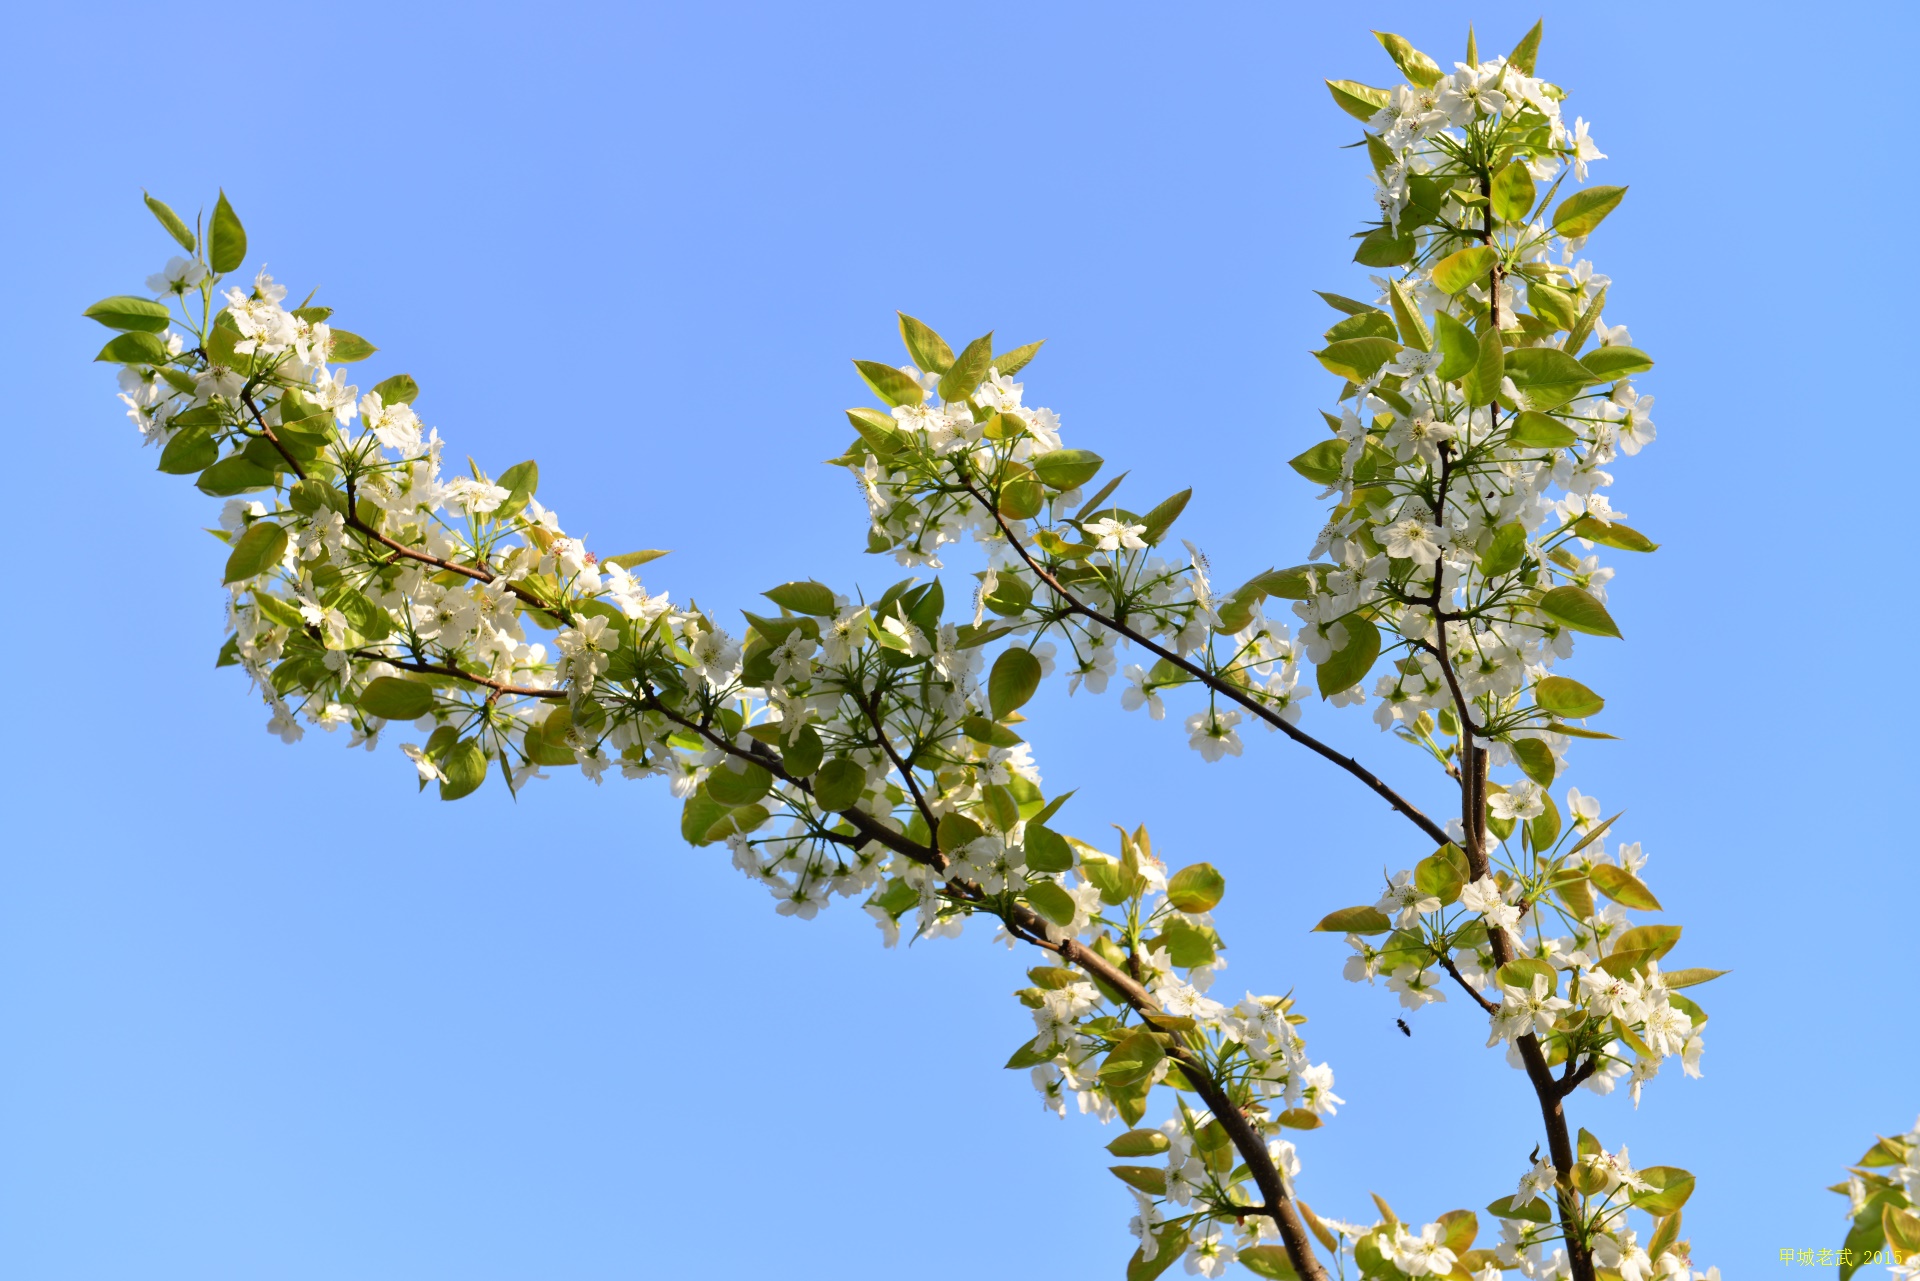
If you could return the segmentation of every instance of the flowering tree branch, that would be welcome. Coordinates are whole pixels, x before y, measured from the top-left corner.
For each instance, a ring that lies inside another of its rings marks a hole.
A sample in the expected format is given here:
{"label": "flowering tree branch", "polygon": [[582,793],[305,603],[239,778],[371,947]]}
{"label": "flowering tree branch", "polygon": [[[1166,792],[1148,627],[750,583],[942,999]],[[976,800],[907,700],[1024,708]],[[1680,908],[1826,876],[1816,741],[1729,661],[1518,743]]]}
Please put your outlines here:
{"label": "flowering tree branch", "polygon": [[1436,841],[1446,841],[1446,833],[1413,804],[1352,757],[1344,755],[1291,723],[1280,713],[1237,686],[1172,651],[1120,620],[1100,612],[1063,585],[1032,553],[998,509],[999,505],[969,482],[962,481],[967,493],[990,515],[1015,554],[1053,594],[1064,609],[1125,638],[1217,694],[1247,709],[1250,713],[1354,776]]}
{"label": "flowering tree branch", "polygon": [[[220,285],[246,258],[245,231],[223,195],[202,241],[158,201],[149,205],[183,250],[140,296],[105,299],[87,313],[118,332],[99,357],[119,367],[123,400],[166,471],[222,499],[231,633],[219,657],[254,680],[281,738],[344,728],[358,745],[398,737],[422,787],[459,800],[498,774],[515,791],[554,768],[661,781],[682,801],[681,836],[719,848],[788,915],[808,919],[836,898],[855,898],[885,939],[953,937],[977,917],[1060,961],[1027,970],[1034,1035],[1012,1054],[1048,1107],[1127,1123],[1108,1151],[1161,1164],[1111,1166],[1134,1199],[1132,1281],[1150,1281],[1177,1260],[1212,1278],[1236,1261],[1262,1277],[1497,1277],[1502,1270],[1583,1281],[1697,1278],[1679,1220],[1694,1179],[1678,1166],[1637,1167],[1567,1119],[1575,1090],[1639,1094],[1668,1058],[1698,1076],[1706,1013],[1683,993],[1718,971],[1661,968],[1682,930],[1628,915],[1665,911],[1592,797],[1551,791],[1607,700],[1561,672],[1578,636],[1617,637],[1598,549],[1653,551],[1606,498],[1612,467],[1654,439],[1650,402],[1630,381],[1654,363],[1601,315],[1609,284],[1580,254],[1625,189],[1583,184],[1600,154],[1559,88],[1535,75],[1538,26],[1506,57],[1439,65],[1395,35],[1379,36],[1404,81],[1392,89],[1329,81],[1336,104],[1363,122],[1379,203],[1355,256],[1376,274],[1372,301],[1323,294],[1339,314],[1316,358],[1341,384],[1326,434],[1291,463],[1332,505],[1308,561],[1219,590],[1198,547],[1170,536],[1189,495],[1124,507],[1097,454],[1064,444],[1058,414],[1026,402],[1021,375],[1041,344],[998,350],[990,333],[957,351],[917,318],[898,320],[910,363],[855,362],[879,405],[848,410],[855,437],[839,458],[866,496],[869,550],[914,571],[943,569],[943,549],[970,540],[983,555],[968,621],[936,575],[862,595],[807,579],[770,588],[737,636],[711,614],[645,588],[635,571],[664,552],[590,552],[539,499],[536,463],[450,475],[405,373],[360,390],[347,369],[376,350],[261,272],[250,287]],[[1048,675],[1099,694],[1133,651],[1121,702],[1158,720],[1184,688],[1203,703],[1184,724],[1205,759],[1241,754],[1243,714],[1330,760],[1411,821],[1422,840],[1372,903],[1331,912],[1317,928],[1346,936],[1349,979],[1385,983],[1411,1011],[1463,990],[1533,1090],[1545,1133],[1513,1192],[1488,1205],[1499,1239],[1479,1245],[1479,1214],[1461,1209],[1426,1224],[1320,1218],[1294,1196],[1299,1157],[1284,1130],[1317,1128],[1338,1111],[1331,1068],[1309,1061],[1290,997],[1210,997],[1225,945],[1212,921],[1226,878],[1204,861],[1169,871],[1144,829],[1122,830],[1117,853],[1071,836],[1016,725]],[[1374,772],[1298,725],[1313,695],[1331,707],[1361,706],[1459,791],[1459,818],[1437,822]]]}

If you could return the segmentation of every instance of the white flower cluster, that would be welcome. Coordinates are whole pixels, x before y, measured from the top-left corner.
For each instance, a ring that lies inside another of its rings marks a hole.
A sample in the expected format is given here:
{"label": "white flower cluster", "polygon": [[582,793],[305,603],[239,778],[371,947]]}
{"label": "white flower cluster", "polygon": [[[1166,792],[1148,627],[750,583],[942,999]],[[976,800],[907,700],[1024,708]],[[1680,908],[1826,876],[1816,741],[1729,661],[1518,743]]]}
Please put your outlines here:
{"label": "white flower cluster", "polygon": [[[1679,1055],[1686,1075],[1699,1077],[1704,1011],[1676,991],[1717,976],[1711,970],[1660,971],[1659,959],[1679,940],[1679,927],[1634,926],[1626,908],[1655,902],[1639,876],[1647,861],[1638,843],[1621,843],[1608,855],[1599,801],[1570,787],[1565,797],[1570,822],[1560,830],[1559,811],[1535,785],[1525,783],[1491,798],[1495,824],[1528,824],[1526,838],[1502,845],[1497,870],[1467,881],[1465,855],[1450,845],[1417,868],[1394,873],[1362,929],[1391,936],[1379,944],[1350,928],[1345,978],[1372,983],[1381,974],[1409,1011],[1444,999],[1450,974],[1492,1001],[1489,1045],[1506,1043],[1510,1065],[1524,1069],[1517,1042],[1525,1034],[1539,1039],[1555,1067],[1571,1061],[1580,1085],[1604,1096],[1624,1077],[1637,1107],[1644,1083],[1657,1075],[1663,1058]],[[1503,973],[1492,944],[1497,933],[1520,965]]]}
{"label": "white flower cluster", "polygon": [[1916,1281],[1920,1276],[1920,1119],[1911,1130],[1903,1134],[1878,1138],[1850,1171],[1847,1181],[1830,1189],[1847,1197],[1851,1228],[1840,1251],[1827,1251],[1842,1268],[1854,1268],[1876,1261],[1888,1262],[1891,1281]]}

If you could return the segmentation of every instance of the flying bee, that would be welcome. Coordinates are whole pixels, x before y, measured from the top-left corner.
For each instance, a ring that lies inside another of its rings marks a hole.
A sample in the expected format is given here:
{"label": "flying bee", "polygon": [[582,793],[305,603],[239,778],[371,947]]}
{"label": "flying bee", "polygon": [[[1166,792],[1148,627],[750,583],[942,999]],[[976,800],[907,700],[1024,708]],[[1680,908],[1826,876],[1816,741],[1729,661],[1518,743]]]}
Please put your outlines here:
{"label": "flying bee", "polygon": [[1403,1018],[1396,1018],[1395,1022],[1401,1032],[1406,1036],[1411,1037],[1411,1029]]}

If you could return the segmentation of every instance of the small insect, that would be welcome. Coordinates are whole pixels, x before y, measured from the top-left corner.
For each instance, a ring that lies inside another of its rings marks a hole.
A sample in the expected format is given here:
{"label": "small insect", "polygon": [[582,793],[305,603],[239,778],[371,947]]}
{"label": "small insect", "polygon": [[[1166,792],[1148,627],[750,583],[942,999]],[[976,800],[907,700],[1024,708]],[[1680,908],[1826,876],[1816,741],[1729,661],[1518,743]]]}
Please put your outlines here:
{"label": "small insect", "polygon": [[1395,1023],[1405,1036],[1411,1037],[1411,1030],[1405,1020],[1400,1018],[1396,1018]]}

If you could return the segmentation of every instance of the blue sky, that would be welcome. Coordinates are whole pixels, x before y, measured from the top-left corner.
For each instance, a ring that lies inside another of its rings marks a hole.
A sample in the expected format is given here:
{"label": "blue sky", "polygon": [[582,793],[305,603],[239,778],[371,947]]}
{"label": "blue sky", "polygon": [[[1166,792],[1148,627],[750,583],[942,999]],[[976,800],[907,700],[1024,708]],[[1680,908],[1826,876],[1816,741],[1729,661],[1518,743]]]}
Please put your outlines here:
{"label": "blue sky", "polygon": [[[1002,1061],[1029,1034],[1018,959],[969,936],[888,953],[861,913],[784,920],[714,852],[683,848],[662,788],[571,779],[448,805],[415,795],[404,759],[272,740],[239,675],[211,667],[221,636],[214,502],[155,472],[121,416],[84,305],[137,287],[171,247],[138,203],[142,186],[188,211],[227,188],[261,262],[384,348],[368,372],[414,374],[425,420],[492,469],[537,456],[544,498],[601,548],[674,547],[648,584],[725,611],[792,577],[885,585],[895,567],[860,555],[864,510],[844,476],[816,465],[845,443],[844,407],[864,400],[847,358],[898,359],[895,307],[964,338],[1050,339],[1026,387],[1151,498],[1194,484],[1183,526],[1230,579],[1302,558],[1320,516],[1284,460],[1314,441],[1333,385],[1305,353],[1333,317],[1309,290],[1364,291],[1346,239],[1369,208],[1364,164],[1320,77],[1390,78],[1369,26],[1399,31],[1448,62],[1475,21],[1489,50],[1508,48],[1538,12],[1513,5],[365,6],[43,6],[13,15],[1,153],[15,570],[6,608],[23,653],[4,747],[10,834],[0,869],[0,1276],[42,1279],[825,1277],[1120,1276],[1129,1206],[1088,1119],[1054,1120]],[[1571,1106],[1609,1144],[1701,1176],[1686,1222],[1698,1256],[1743,1277],[1845,1233],[1829,1184],[1873,1137],[1914,1121],[1912,745],[1890,702],[1891,649],[1913,630],[1900,399],[1911,371],[1910,292],[1890,276],[1915,200],[1905,152],[1915,21],[1902,6],[1610,5],[1549,12],[1541,64],[1611,156],[1595,173],[1633,192],[1589,248],[1615,282],[1608,313],[1656,357],[1658,444],[1616,469],[1615,503],[1665,547],[1624,565],[1609,600],[1627,643],[1586,642],[1569,671],[1605,693],[1616,744],[1579,747],[1569,780],[1616,809],[1686,938],[1674,961],[1734,970],[1708,990],[1707,1077]],[[1423,852],[1349,781],[1276,738],[1206,768],[1175,731],[1051,686],[1028,712],[1050,791],[1076,786],[1072,830],[1145,822],[1174,863],[1207,857],[1227,872],[1225,991],[1295,989],[1348,1106],[1303,1144],[1302,1195],[1325,1213],[1361,1216],[1369,1189],[1422,1218],[1508,1192],[1536,1138],[1530,1097],[1461,1001],[1420,1012],[1404,1039],[1389,994],[1340,981],[1341,944],[1306,928]],[[1310,723],[1438,804],[1416,760],[1353,712],[1312,709]]]}

